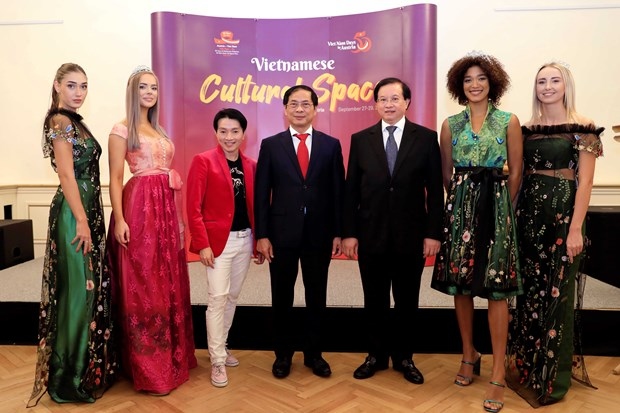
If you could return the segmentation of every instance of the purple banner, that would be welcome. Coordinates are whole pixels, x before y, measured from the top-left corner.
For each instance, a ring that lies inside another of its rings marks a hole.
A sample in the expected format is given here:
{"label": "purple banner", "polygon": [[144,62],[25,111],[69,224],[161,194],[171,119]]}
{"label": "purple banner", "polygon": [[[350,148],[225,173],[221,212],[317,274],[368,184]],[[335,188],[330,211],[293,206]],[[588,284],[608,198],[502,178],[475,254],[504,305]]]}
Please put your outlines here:
{"label": "purple banner", "polygon": [[233,107],[242,111],[248,119],[247,139],[243,150],[247,155],[257,158],[261,139],[286,129],[282,97],[287,88],[296,84],[307,84],[317,91],[319,102],[314,127],[341,140],[346,165],[351,134],[380,120],[374,109],[373,84],[385,77],[399,77],[410,85],[413,97],[407,116],[413,121],[436,129],[436,5],[420,4],[385,11],[338,17],[298,19],[252,19],[222,18],[165,12],[152,13],[152,45],[153,67],[160,80],[161,123],[173,139],[176,147],[175,168],[185,177],[193,155],[216,146],[212,122],[215,113],[223,107]]}

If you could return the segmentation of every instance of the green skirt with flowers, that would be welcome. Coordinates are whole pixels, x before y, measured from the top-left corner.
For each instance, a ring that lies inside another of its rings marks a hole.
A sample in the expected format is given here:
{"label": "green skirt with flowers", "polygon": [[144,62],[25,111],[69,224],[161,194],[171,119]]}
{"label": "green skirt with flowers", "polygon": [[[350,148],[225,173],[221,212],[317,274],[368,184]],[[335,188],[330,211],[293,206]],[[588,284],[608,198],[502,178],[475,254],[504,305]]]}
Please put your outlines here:
{"label": "green skirt with flowers", "polygon": [[576,181],[536,174],[524,176],[520,201],[517,210],[520,233],[520,251],[523,261],[525,294],[516,298],[516,305],[512,305],[507,364],[507,384],[534,407],[554,403],[562,399],[571,385],[571,377],[591,387],[582,354],[579,320],[585,277],[579,270],[583,255],[575,257],[571,264],[568,260],[565,241],[567,237],[574,206],[576,189]]}
{"label": "green skirt with flowers", "polygon": [[453,175],[445,207],[444,222],[444,238],[439,252],[436,258],[431,287],[448,295],[472,295],[494,300],[505,299],[522,293],[522,288],[517,249],[517,238],[513,208],[505,177],[501,176],[501,171],[493,168],[472,168],[463,170],[457,169]]}

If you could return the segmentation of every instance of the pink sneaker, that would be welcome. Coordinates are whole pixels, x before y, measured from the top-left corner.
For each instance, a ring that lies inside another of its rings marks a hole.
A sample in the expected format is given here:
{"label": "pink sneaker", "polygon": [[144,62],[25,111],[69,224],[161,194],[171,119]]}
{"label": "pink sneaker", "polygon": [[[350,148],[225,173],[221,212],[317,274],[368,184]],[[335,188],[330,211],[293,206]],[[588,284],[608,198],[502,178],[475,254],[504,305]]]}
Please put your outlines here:
{"label": "pink sneaker", "polygon": [[225,366],[223,363],[217,363],[212,365],[211,379],[211,383],[216,387],[223,387],[227,386],[228,382]]}
{"label": "pink sneaker", "polygon": [[226,352],[227,356],[225,362],[225,366],[230,367],[235,367],[239,365],[240,364],[238,359],[232,355],[228,349],[229,348],[226,348]]}

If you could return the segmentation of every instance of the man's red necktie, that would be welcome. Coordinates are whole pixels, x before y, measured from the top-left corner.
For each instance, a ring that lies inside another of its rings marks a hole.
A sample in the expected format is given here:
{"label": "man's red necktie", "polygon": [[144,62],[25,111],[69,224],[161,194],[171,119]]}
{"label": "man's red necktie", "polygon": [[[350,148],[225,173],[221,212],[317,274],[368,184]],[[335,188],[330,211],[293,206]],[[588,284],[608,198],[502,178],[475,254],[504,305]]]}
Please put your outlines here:
{"label": "man's red necktie", "polygon": [[298,134],[294,135],[300,140],[297,150],[297,156],[302,173],[303,176],[306,177],[306,175],[309,163],[309,154],[308,149],[305,142],[309,134],[305,133],[301,133],[303,134]]}

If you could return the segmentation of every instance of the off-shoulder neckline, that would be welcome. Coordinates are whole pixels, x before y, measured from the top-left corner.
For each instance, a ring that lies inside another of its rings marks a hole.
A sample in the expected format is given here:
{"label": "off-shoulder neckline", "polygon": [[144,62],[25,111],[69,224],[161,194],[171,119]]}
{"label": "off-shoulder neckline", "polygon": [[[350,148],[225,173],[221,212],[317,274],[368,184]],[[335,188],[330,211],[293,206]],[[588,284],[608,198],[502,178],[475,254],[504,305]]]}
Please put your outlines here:
{"label": "off-shoulder neckline", "polygon": [[527,126],[522,126],[523,132],[546,134],[561,133],[592,133],[599,135],[606,128],[602,127],[598,127],[593,124],[567,123],[562,124],[552,125],[542,125],[538,124]]}

